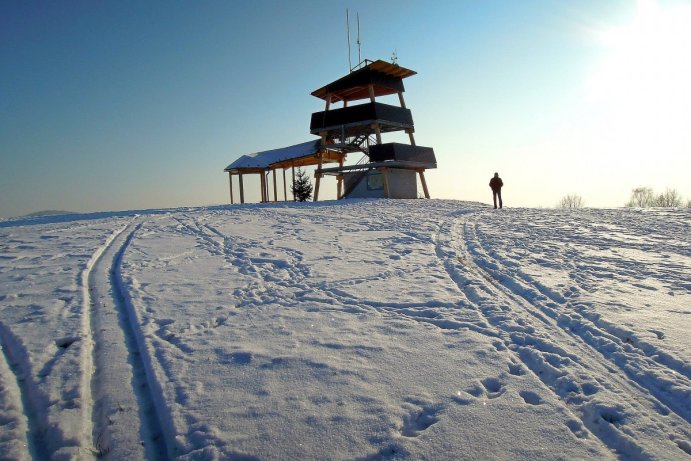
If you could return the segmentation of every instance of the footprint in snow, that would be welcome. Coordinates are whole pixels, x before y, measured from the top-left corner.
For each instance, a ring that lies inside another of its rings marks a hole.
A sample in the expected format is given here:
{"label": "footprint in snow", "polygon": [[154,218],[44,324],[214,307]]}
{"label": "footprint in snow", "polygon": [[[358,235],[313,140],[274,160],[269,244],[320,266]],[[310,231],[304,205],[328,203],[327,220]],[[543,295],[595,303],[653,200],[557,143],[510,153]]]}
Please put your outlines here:
{"label": "footprint in snow", "polygon": [[581,421],[573,419],[565,423],[568,429],[577,437],[581,439],[588,438],[588,432],[584,426]]}
{"label": "footprint in snow", "polygon": [[484,396],[488,399],[494,399],[499,397],[506,392],[505,386],[499,378],[486,378],[473,384],[464,391],[460,391],[454,396],[451,398],[457,403],[463,405],[467,405],[473,402],[473,399],[480,399]]}
{"label": "footprint in snow", "polygon": [[415,437],[419,436],[421,432],[429,428],[440,420],[439,415],[443,409],[443,405],[425,404],[420,406],[421,402],[415,399],[414,403],[407,404],[403,407],[409,412],[403,417],[403,425],[401,429],[401,434],[406,437]]}
{"label": "footprint in snow", "polygon": [[498,397],[502,395],[506,390],[502,382],[497,378],[487,378],[481,381],[486,391],[486,394],[489,399],[493,399]]}
{"label": "footprint in snow", "polygon": [[543,399],[536,393],[532,391],[527,390],[523,390],[519,392],[519,394],[524,400],[527,404],[534,405],[539,405],[543,403]]}
{"label": "footprint in snow", "polygon": [[494,340],[492,344],[494,346],[495,350],[499,352],[502,351],[506,350],[507,348],[503,341],[498,340]]}
{"label": "footprint in snow", "polygon": [[665,333],[661,331],[652,329],[648,330],[648,331],[656,335],[656,336],[658,340],[662,340],[665,339]]}
{"label": "footprint in snow", "polygon": [[509,373],[516,376],[520,376],[526,374],[526,371],[522,364],[515,363],[509,363],[508,365]]}

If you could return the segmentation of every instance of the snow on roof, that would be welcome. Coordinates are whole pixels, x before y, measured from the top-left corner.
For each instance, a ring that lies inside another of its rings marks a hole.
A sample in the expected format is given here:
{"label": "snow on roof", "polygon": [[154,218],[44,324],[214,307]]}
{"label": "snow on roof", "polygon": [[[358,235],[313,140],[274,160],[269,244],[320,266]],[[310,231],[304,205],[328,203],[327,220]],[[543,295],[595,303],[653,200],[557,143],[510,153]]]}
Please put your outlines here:
{"label": "snow on roof", "polygon": [[224,171],[255,168],[267,168],[271,165],[278,162],[297,159],[316,154],[320,149],[321,138],[282,148],[248,154],[242,156],[226,167]]}

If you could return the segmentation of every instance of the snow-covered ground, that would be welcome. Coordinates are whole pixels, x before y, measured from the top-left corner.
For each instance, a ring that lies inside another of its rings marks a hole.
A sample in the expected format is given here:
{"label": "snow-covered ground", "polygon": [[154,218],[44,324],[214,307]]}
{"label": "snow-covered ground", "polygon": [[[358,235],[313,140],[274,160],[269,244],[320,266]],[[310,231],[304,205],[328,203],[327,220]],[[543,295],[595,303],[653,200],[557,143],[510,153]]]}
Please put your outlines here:
{"label": "snow-covered ground", "polygon": [[525,459],[691,459],[691,212],[687,210],[594,210],[490,209],[484,205],[441,200],[349,201],[302,204],[274,204],[42,217],[0,223],[0,459],[228,459],[232,460]]}

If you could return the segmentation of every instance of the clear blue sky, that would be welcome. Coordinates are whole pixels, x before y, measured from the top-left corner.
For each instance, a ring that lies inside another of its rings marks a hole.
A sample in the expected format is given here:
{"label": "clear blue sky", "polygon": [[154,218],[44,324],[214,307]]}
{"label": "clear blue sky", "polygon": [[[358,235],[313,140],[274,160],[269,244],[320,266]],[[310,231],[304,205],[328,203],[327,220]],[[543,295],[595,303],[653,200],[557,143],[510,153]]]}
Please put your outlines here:
{"label": "clear blue sky", "polygon": [[360,14],[362,58],[389,60],[395,50],[400,64],[419,73],[406,80],[406,102],[415,119],[417,144],[434,147],[440,168],[427,174],[432,197],[490,202],[488,180],[496,170],[504,177],[506,206],[552,206],[567,193],[579,193],[589,206],[622,206],[635,186],[646,185],[660,192],[670,186],[691,200],[691,27],[691,1],[648,1],[583,0],[577,1],[313,1],[147,1],[61,2],[5,1],[0,4],[0,218],[48,209],[79,211],[115,210],[228,203],[228,181],[222,169],[242,154],[285,146],[309,140],[309,116],[324,105],[309,93],[348,72],[345,10]]}

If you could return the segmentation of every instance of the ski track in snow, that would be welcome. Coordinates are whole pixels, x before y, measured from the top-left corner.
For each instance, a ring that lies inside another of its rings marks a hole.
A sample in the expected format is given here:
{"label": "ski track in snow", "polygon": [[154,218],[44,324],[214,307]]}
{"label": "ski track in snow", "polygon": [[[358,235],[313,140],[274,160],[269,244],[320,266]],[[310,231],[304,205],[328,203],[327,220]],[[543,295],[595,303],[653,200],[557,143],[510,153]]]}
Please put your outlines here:
{"label": "ski track in snow", "polygon": [[[0,336],[6,367],[2,367],[2,379],[6,384],[2,393],[10,429],[25,433],[16,442],[0,440],[2,451],[11,459],[53,459],[90,458],[93,452],[90,440],[90,388],[92,335],[90,328],[88,295],[84,285],[95,262],[113,237],[110,229],[101,222],[90,225],[48,226],[36,236],[31,227],[6,231],[1,245],[2,259],[0,266],[3,288],[0,298],[3,316],[0,322]],[[95,253],[84,252],[92,245],[96,246]]]}
{"label": "ski track in snow", "polygon": [[[92,409],[93,405],[92,382],[95,371],[101,364],[97,363],[94,352],[95,345],[98,340],[97,335],[94,331],[93,313],[94,309],[94,301],[91,296],[91,280],[93,269],[120,234],[125,231],[126,226],[110,235],[102,246],[97,249],[91,256],[81,274],[80,281],[83,302],[81,342],[84,346],[84,352],[82,356],[83,363],[82,384],[83,408],[84,414],[81,418],[85,425],[85,434],[93,434],[93,424]],[[100,451],[92,437],[87,436],[86,444],[97,456]]]}
{"label": "ski track in snow", "polygon": [[135,218],[138,223],[133,222],[115,234],[96,258],[93,268],[86,277],[91,308],[90,329],[95,344],[93,356],[94,369],[90,386],[95,397],[92,410],[94,423],[92,443],[98,458],[117,460],[124,459],[168,459],[168,450],[161,423],[161,414],[165,409],[153,394],[160,386],[156,383],[151,371],[150,360],[143,345],[136,317],[127,303],[127,295],[120,273],[123,254],[142,225],[142,218]]}
{"label": "ski track in snow", "polygon": [[[636,313],[648,307],[677,316],[691,315],[687,301],[691,293],[688,215],[658,210],[650,214],[633,210],[489,210],[479,205],[440,201],[362,201],[298,207],[277,205],[160,211],[145,216],[117,214],[117,219],[46,226],[39,237],[6,228],[0,276],[13,291],[0,293],[4,315],[0,323],[0,446],[10,459],[86,458],[123,459],[456,459],[461,451],[439,451],[443,445],[481,457],[558,458],[565,457],[644,459],[680,459],[691,455],[691,363],[685,335],[650,316],[637,326]],[[500,432],[506,416],[523,418],[516,432],[530,438],[532,427],[562,442],[548,451]],[[43,347],[24,327],[30,320],[46,331],[57,329],[53,349]],[[34,277],[59,296],[61,315],[54,315]],[[456,379],[461,387],[452,391],[448,384]],[[88,242],[65,238],[72,233]]]}
{"label": "ski track in snow", "polygon": [[[530,370],[570,408],[580,421],[570,423],[569,429],[580,438],[588,430],[628,459],[646,459],[662,449],[656,444],[675,443],[682,450],[687,451],[688,429],[683,421],[675,420],[665,402],[684,419],[688,418],[685,400],[688,383],[679,387],[678,395],[665,395],[674,387],[665,382],[665,366],[647,372],[645,376],[661,376],[658,380],[636,379],[637,374],[629,369],[626,358],[632,351],[628,349],[618,356],[612,346],[615,335],[594,325],[570,309],[570,316],[559,315],[558,304],[567,304],[565,299],[524,274],[510,270],[510,264],[488,256],[487,245],[476,233],[476,221],[480,215],[472,213],[445,224],[449,228],[444,236],[437,234],[437,253],[452,278],[466,296],[470,305],[477,306],[482,318],[457,311],[455,319],[440,315],[438,308],[458,308],[458,304],[424,306],[414,303],[366,302],[328,282],[313,283],[309,279],[309,266],[301,266],[301,254],[289,248],[280,248],[286,255],[286,260],[247,254],[247,249],[263,246],[236,235],[229,237],[214,227],[189,216],[174,219],[181,225],[181,231],[197,239],[201,247],[213,255],[222,257],[255,281],[233,293],[245,303],[242,307],[274,302],[281,297],[276,290],[294,289],[302,301],[319,300],[356,309],[373,308],[400,317],[431,324],[443,329],[455,330],[466,328],[498,339],[494,346],[499,350],[510,350],[515,357],[515,366],[509,369],[510,375],[523,373],[521,363]],[[438,410],[422,407],[404,418],[402,435],[410,437],[434,424]],[[480,387],[466,391],[471,395],[497,398],[505,392],[502,379],[486,378]],[[459,273],[458,268],[445,257],[447,250],[439,244],[446,239],[461,263],[468,263],[469,273]],[[662,358],[671,368],[672,378],[685,371],[683,362]],[[543,401],[538,394],[527,390],[520,393],[527,404],[538,405]],[[635,367],[654,367],[655,359],[631,361]],[[632,352],[659,358],[661,351],[636,349]],[[656,435],[642,442],[635,435],[641,432]],[[634,378],[635,384],[614,370],[618,367]],[[643,421],[634,421],[632,416],[649,415]],[[385,278],[396,275],[386,270],[379,275]],[[346,283],[357,284],[366,280],[355,278]],[[275,275],[279,270],[287,273],[282,278]],[[602,360],[591,360],[600,352]],[[628,402],[631,395],[639,396]]]}
{"label": "ski track in snow", "polygon": [[26,402],[26,391],[22,391],[21,386],[22,379],[18,379],[20,371],[13,371],[10,365],[13,361],[9,355],[7,338],[10,333],[6,327],[0,321],[0,344],[3,353],[0,358],[0,445],[4,452],[3,456],[7,459],[24,460],[30,459],[30,443],[35,445],[35,437],[36,429],[32,424],[33,419],[29,415],[33,413],[30,402]]}
{"label": "ski track in snow", "polygon": [[[690,405],[688,365],[648,346],[638,347],[627,336],[623,338],[580,315],[567,299],[522,272],[519,261],[504,259],[493,250],[493,233],[481,234],[480,225],[487,214],[467,214],[445,223],[438,237],[438,252],[450,275],[472,304],[480,309],[484,318],[495,327],[502,342],[496,347],[508,349],[579,416],[585,427],[628,459],[647,459],[664,450],[660,445],[672,442],[689,455],[689,429]],[[655,435],[642,441],[637,435],[642,433]],[[574,425],[574,432],[583,430],[580,425]]]}

